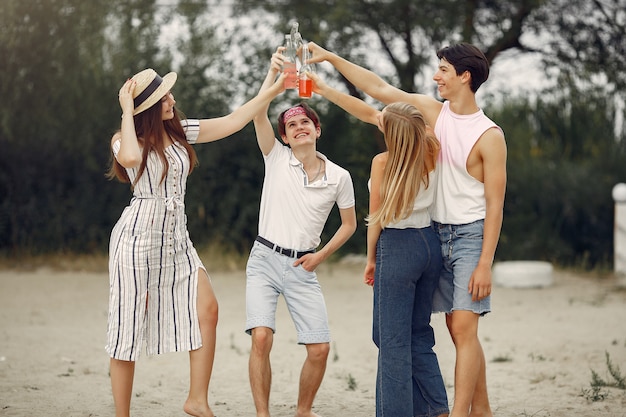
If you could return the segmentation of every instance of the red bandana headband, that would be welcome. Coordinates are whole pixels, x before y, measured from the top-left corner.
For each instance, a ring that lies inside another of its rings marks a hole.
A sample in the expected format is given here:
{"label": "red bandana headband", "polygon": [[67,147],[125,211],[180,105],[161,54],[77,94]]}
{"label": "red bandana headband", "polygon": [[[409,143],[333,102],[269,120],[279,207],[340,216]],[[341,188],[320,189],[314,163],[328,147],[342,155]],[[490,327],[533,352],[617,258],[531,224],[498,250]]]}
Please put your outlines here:
{"label": "red bandana headband", "polygon": [[305,109],[301,106],[296,106],[287,110],[284,114],[283,119],[283,123],[286,123],[288,119],[300,115],[306,115],[306,113]]}

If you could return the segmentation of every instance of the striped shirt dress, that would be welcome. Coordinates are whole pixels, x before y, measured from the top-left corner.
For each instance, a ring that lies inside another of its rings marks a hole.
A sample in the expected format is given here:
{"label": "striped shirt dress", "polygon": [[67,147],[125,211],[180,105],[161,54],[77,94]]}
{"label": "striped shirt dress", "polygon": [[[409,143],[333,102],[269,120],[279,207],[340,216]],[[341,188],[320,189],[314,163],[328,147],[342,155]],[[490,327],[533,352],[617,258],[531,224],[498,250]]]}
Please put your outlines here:
{"label": "striped shirt dress", "polygon": [[[190,162],[186,149],[176,142],[164,150],[170,166],[166,177],[160,182],[164,166],[156,153],[149,154],[146,168],[133,190],[133,197],[112,230],[109,249],[109,272],[110,286],[106,352],[113,358],[128,361],[135,361],[139,356],[144,344],[148,355],[195,350],[202,346],[196,303],[199,268],[205,269],[189,237],[184,204],[187,177],[189,172]],[[188,143],[195,143],[199,130],[199,122],[195,120],[183,120]],[[135,180],[139,167],[127,170],[131,182]],[[119,140],[113,147],[114,155],[118,153],[120,146]]]}

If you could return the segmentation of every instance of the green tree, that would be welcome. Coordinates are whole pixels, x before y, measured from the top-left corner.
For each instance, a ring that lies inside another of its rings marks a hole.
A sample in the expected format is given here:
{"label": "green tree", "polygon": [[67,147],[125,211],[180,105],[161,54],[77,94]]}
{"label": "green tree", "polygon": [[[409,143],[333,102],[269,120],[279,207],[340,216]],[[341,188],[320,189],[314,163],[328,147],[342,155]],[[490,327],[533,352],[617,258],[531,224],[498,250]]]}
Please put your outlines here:
{"label": "green tree", "polygon": [[[128,185],[104,179],[110,156],[109,142],[121,119],[116,94],[124,79],[149,66],[163,74],[174,69],[180,76],[174,90],[179,109],[191,118],[222,116],[255,94],[268,68],[269,58],[296,18],[305,36],[360,64],[371,67],[395,85],[412,92],[430,78],[435,48],[452,41],[469,40],[481,46],[491,60],[506,49],[543,54],[551,69],[561,69],[557,87],[534,98],[487,100],[487,111],[505,130],[509,151],[509,180],[504,227],[497,257],[504,259],[542,258],[565,264],[600,265],[612,258],[612,186],[625,178],[623,115],[623,52],[624,0],[583,1],[546,0],[468,1],[338,1],[330,9],[321,1],[280,2],[237,0],[233,17],[216,16],[224,10],[221,2],[198,0],[156,1],[7,0],[0,2],[0,95],[0,251],[6,253],[64,251],[106,251],[111,228],[131,196]],[[263,177],[263,163],[251,124],[231,138],[196,147],[201,164],[190,178],[186,203],[191,236],[197,245],[220,243],[233,250],[247,252],[256,232],[259,200]],[[355,235],[341,252],[363,252],[365,239],[364,218],[367,212],[369,165],[372,156],[383,149],[381,133],[374,127],[362,124],[322,98],[315,97],[309,101],[322,117],[322,136],[318,149],[351,172],[356,192],[359,227]],[[272,121],[279,112],[299,101],[294,91],[287,91],[270,106]],[[327,66],[319,65],[318,72],[356,96],[362,95]],[[332,214],[322,239],[326,242],[339,223],[337,212]]]}
{"label": "green tree", "polygon": [[626,32],[626,0],[550,0],[534,13],[528,23],[530,32],[540,35],[541,43],[536,49],[542,52],[547,67],[556,67],[579,78],[586,79],[595,76],[601,76],[603,83],[607,81],[611,88],[611,95],[618,94],[624,99],[626,88],[626,43],[624,39]]}
{"label": "green tree", "polygon": [[508,180],[503,229],[498,251],[499,259],[542,259],[562,265],[571,265],[588,267],[605,266],[612,260],[613,240],[613,202],[611,196],[611,188],[626,177],[626,167],[623,163],[626,153],[626,141],[623,132],[616,138],[614,132],[617,112],[613,102],[606,100],[605,89],[596,87],[579,88],[571,80],[563,79],[559,87],[534,100],[527,98],[519,99],[489,110],[500,123],[506,133],[509,153],[508,160]]}
{"label": "green tree", "polygon": [[[124,1],[32,0],[8,0],[0,4],[0,70],[5,74],[0,81],[0,92],[5,99],[0,104],[0,143],[3,149],[0,155],[0,249],[5,252],[87,251],[104,250],[107,246],[110,230],[130,196],[129,186],[104,179],[110,156],[110,137],[119,126],[120,111],[116,93],[124,80],[141,69],[151,67],[161,73],[173,70],[175,57],[184,63],[179,71],[181,77],[176,93],[183,109],[193,117],[225,114],[234,89],[217,76],[225,66],[221,60],[223,49],[215,47],[212,30],[203,28],[202,16],[206,16],[206,4],[201,1],[183,1],[171,5],[149,0]],[[180,34],[170,32],[178,25],[177,18],[190,28],[188,40],[174,43]],[[162,47],[164,37],[172,46]]]}
{"label": "green tree", "polygon": [[4,75],[0,82],[0,93],[4,98],[0,104],[0,144],[3,150],[0,154],[0,215],[1,247],[16,250],[26,248],[40,249],[54,247],[62,249],[74,247],[91,248],[103,240],[102,220],[107,201],[98,189],[102,186],[102,170],[108,155],[98,148],[108,114],[100,105],[116,93],[110,93],[111,78],[102,71],[105,61],[103,53],[105,22],[103,18],[116,3],[102,1],[84,2],[73,0],[42,1],[32,0],[24,1],[6,0],[0,6],[0,70]]}

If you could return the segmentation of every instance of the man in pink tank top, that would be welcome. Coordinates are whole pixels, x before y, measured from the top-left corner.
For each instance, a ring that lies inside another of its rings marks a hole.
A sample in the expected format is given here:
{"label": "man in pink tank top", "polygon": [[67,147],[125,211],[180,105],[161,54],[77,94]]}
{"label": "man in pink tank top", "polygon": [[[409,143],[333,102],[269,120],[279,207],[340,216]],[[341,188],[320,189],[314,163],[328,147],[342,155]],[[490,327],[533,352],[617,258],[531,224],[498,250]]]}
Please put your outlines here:
{"label": "man in pink tank top", "polygon": [[409,93],[390,85],[373,72],[350,62],[310,42],[311,63],[327,61],[360,90],[385,104],[401,101],[413,104],[422,112],[428,124],[433,127],[442,146],[438,162],[440,171],[436,200],[432,210],[434,226],[439,233],[444,261],[440,286],[433,303],[435,312],[440,311],[446,312],[446,322],[456,350],[454,405],[450,417],[492,417],[487,391],[485,357],[478,336],[478,318],[490,311],[490,297],[492,285],[491,268],[501,229],[506,185],[506,145],[503,132],[497,125],[486,117],[476,102],[475,93],[489,75],[489,64],[483,53],[475,46],[465,43],[449,46],[438,51],[439,65],[433,79],[444,102],[423,94]]}

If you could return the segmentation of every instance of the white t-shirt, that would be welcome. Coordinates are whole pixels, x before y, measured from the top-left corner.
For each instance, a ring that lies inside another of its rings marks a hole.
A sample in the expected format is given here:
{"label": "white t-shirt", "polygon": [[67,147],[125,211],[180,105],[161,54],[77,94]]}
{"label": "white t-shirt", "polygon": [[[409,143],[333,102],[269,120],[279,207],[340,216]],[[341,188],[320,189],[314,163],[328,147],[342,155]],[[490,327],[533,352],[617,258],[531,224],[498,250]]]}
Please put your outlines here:
{"label": "white t-shirt", "polygon": [[310,184],[301,162],[293,155],[292,150],[275,139],[275,144],[268,155],[264,155],[265,167],[265,175],[262,192],[259,217],[259,235],[275,244],[285,248],[300,250],[308,250],[316,248],[320,243],[320,237],[329,214],[335,203],[341,210],[355,206],[354,188],[351,177],[348,171],[329,160],[318,151],[317,155],[325,161],[325,174],[323,178]]}

